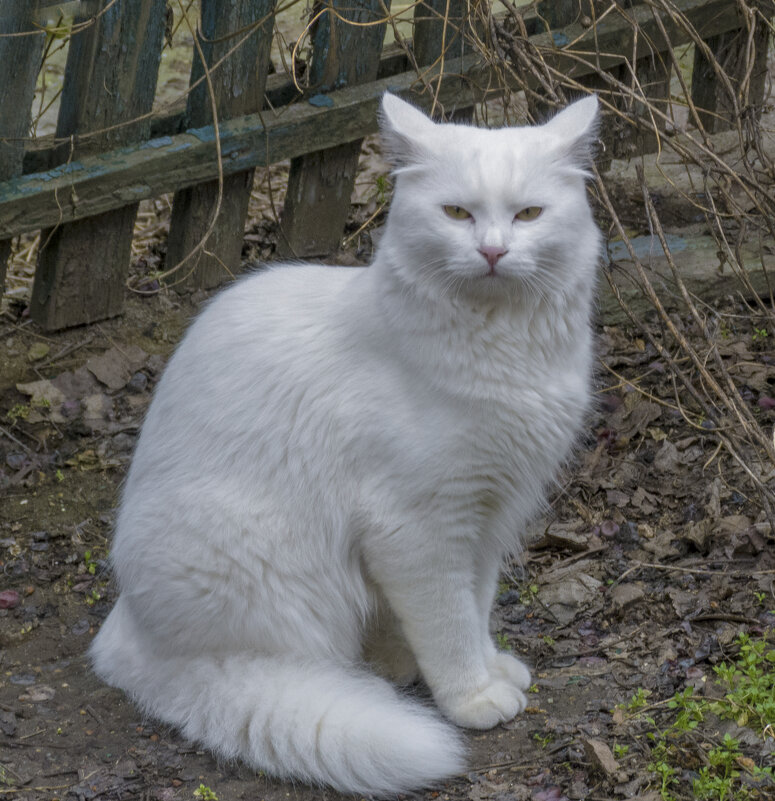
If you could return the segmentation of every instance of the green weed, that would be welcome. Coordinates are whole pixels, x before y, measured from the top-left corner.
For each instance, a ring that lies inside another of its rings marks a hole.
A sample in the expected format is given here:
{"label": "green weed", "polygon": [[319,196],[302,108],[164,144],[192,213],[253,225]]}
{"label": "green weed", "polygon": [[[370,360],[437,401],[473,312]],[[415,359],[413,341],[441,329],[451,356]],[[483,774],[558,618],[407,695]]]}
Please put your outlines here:
{"label": "green weed", "polygon": [[692,797],[704,801],[749,801],[761,797],[740,779],[743,771],[758,779],[769,783],[773,777],[773,767],[762,767],[743,754],[738,741],[727,733],[721,742],[710,742],[712,735],[702,728],[708,717],[734,721],[740,727],[747,727],[761,737],[771,729],[775,716],[775,651],[764,638],[756,639],[742,633],[737,640],[739,651],[735,661],[714,666],[715,684],[721,688],[723,696],[716,698],[696,694],[691,686],[677,693],[665,704],[656,704],[652,707],[664,706],[670,711],[668,727],[661,731],[653,718],[644,714],[649,692],[641,688],[623,708],[644,720],[650,729],[645,735],[652,745],[648,768],[658,781],[658,790],[663,801],[676,801],[681,790],[679,777],[684,768],[699,763],[692,785]]}
{"label": "green weed", "polygon": [[194,797],[200,801],[218,801],[218,796],[212,789],[205,785],[200,783],[199,787],[193,792]]}

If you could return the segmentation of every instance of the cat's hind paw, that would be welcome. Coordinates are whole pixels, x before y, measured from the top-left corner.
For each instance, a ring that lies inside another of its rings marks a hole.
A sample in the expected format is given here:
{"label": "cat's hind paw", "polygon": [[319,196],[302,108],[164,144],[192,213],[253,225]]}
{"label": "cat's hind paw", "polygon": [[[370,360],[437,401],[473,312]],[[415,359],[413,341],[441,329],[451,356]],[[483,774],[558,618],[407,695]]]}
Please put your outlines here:
{"label": "cat's hind paw", "polygon": [[490,668],[494,676],[511,684],[520,690],[525,691],[531,686],[531,675],[529,669],[517,658],[507,653],[501,652],[497,652]]}
{"label": "cat's hind paw", "polygon": [[443,705],[443,710],[449,719],[461,727],[476,729],[490,729],[502,722],[509,721],[527,707],[527,699],[523,692],[509,681],[497,679],[472,695],[457,698]]}

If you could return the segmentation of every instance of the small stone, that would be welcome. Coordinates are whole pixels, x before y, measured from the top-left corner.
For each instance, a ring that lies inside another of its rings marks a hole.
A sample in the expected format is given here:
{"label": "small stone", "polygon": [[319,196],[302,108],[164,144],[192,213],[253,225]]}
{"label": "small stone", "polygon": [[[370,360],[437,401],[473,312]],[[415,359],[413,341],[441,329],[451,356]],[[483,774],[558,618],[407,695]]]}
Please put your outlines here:
{"label": "small stone", "polygon": [[126,385],[126,389],[131,393],[139,394],[145,392],[148,386],[148,378],[146,374],[140,371],[135,373]]}
{"label": "small stone", "polygon": [[600,525],[600,532],[603,536],[611,538],[615,537],[620,532],[620,527],[614,520],[606,519]]}
{"label": "small stone", "polygon": [[71,631],[74,635],[79,636],[85,634],[89,631],[90,625],[88,619],[82,619],[75,624],[71,629]]}
{"label": "small stone", "polygon": [[11,452],[6,455],[6,463],[9,468],[13,470],[18,470],[22,468],[26,461],[26,457],[24,453],[20,452]]}
{"label": "small stone", "polygon": [[594,766],[601,770],[607,775],[614,775],[618,770],[618,765],[614,756],[607,744],[601,740],[592,738],[588,738],[583,741],[585,753],[588,759],[592,762]]}
{"label": "small stone", "polygon": [[0,594],[0,609],[14,609],[20,602],[20,597],[18,592],[14,590],[3,590]]}
{"label": "small stone", "polygon": [[9,679],[12,684],[25,686],[34,684],[36,680],[36,676],[33,674],[12,674]]}
{"label": "small stone", "polygon": [[34,703],[39,703],[52,700],[56,694],[54,689],[46,685],[32,685],[26,692],[19,696],[19,701],[26,701]]}
{"label": "small stone", "polygon": [[592,27],[592,19],[586,15],[582,15],[579,21],[582,27],[587,28]]}

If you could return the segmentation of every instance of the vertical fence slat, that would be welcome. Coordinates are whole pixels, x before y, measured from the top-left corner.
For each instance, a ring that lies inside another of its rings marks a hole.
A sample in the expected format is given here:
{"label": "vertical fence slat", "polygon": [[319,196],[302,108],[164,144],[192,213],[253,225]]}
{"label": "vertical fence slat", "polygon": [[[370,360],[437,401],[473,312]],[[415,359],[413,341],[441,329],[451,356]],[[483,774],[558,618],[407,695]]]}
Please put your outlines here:
{"label": "vertical fence slat", "polygon": [[[602,129],[600,136],[604,149],[598,158],[598,168],[602,171],[609,169],[613,158],[629,158],[638,153],[654,152],[657,148],[657,135],[654,131],[650,118],[646,117],[642,126],[638,122],[639,116],[646,113],[646,105],[636,100],[625,100],[614,89],[611,101],[621,112],[622,116],[610,115]],[[647,95],[650,101],[659,105],[665,111],[670,93],[670,62],[664,53],[655,52],[651,55],[636,59],[631,71],[624,63],[607,71],[614,80],[627,85],[633,85],[633,74],[637,82]],[[584,14],[592,18],[592,0],[545,0],[541,5],[541,12],[551,30],[577,22]],[[590,75],[579,81],[591,90],[605,93],[610,90],[610,85],[602,75]],[[628,9],[638,4],[637,0],[617,0],[623,9]],[[665,130],[665,120],[656,119],[658,129]],[[585,11],[585,7],[589,9],[589,15]]]}
{"label": "vertical fence slat", "polygon": [[[468,3],[464,0],[426,0],[415,7],[413,33],[413,53],[418,67],[432,65],[439,61],[439,66],[443,66],[442,60],[462,57],[469,50],[466,46],[465,31],[468,24]],[[469,121],[472,117],[473,108],[453,109],[452,119],[459,122]]]}
{"label": "vertical fence slat", "polygon": [[[709,134],[733,128],[735,124],[733,103],[727,88],[715,72],[712,62],[699,47],[695,46],[691,91],[693,104],[697,107],[701,123]],[[729,78],[735,92],[739,93],[748,63],[746,52],[748,41],[748,31],[744,28],[712,36],[705,41],[720,66]],[[767,59],[769,39],[769,29],[763,21],[757,20],[753,41],[754,50],[753,63],[747,97],[738,97],[739,111],[744,112],[747,108],[752,108],[757,118],[761,115],[763,105],[767,72]]]}
{"label": "vertical fence slat", "polygon": [[[27,137],[35,86],[45,41],[45,33],[41,31],[33,35],[17,36],[13,34],[35,31],[33,21],[38,5],[38,0],[22,3],[17,0],[0,0],[0,61],[4,76],[0,82],[0,182],[21,174],[24,151],[24,141]],[[4,290],[7,260],[10,254],[11,240],[0,240],[0,296]]]}
{"label": "vertical fence slat", "polygon": [[[125,0],[115,3],[101,2],[102,13],[91,26],[73,35],[70,45],[56,133],[57,137],[73,137],[73,157],[146,139],[150,129],[150,118],[112,128],[150,112],[154,97],[165,22],[165,0]],[[53,330],[106,318],[121,313],[137,203],[123,208],[43,232],[31,304],[31,315],[44,329]],[[79,141],[79,135],[97,131],[101,132]],[[61,199],[66,203],[77,203],[77,196]]]}
{"label": "vertical fence slat", "polygon": [[446,58],[462,57],[465,51],[465,32],[467,3],[463,0],[426,0],[416,6],[414,14],[413,37],[413,52],[418,66],[425,66],[434,63],[443,52]]}
{"label": "vertical fence slat", "polygon": [[[274,0],[203,0],[201,8],[201,27],[200,44],[208,68],[228,54],[227,58],[211,75],[218,119],[227,119],[260,111],[263,105],[272,36]],[[173,274],[169,280],[182,286],[208,288],[216,286],[238,270],[254,170],[225,177],[220,212],[205,246],[183,263],[178,274]],[[175,192],[166,260],[167,269],[179,264],[191,253],[207,232],[218,198],[218,181],[212,181]],[[189,95],[186,120],[187,128],[212,124],[211,98],[206,81],[202,81]],[[193,85],[204,76],[203,66],[196,49],[190,78]],[[245,39],[250,27],[263,21],[262,25]]]}
{"label": "vertical fence slat", "polygon": [[[635,155],[658,151],[658,136],[655,128],[661,133],[666,129],[666,121],[660,117],[654,116],[655,127],[652,123],[645,103],[638,100],[616,97],[615,101],[618,108],[631,120],[631,125],[618,117],[612,126],[612,136],[609,140],[613,158],[630,158]],[[649,56],[636,59],[633,69],[635,80],[651,104],[666,114],[670,93],[670,85],[672,65],[668,54],[654,50]],[[625,85],[633,85],[633,76],[627,66],[621,65],[614,74]],[[623,8],[630,9],[637,5],[638,0],[618,0]]]}
{"label": "vertical fence slat", "polygon": [[[280,256],[319,256],[334,252],[338,247],[348,214],[362,140],[356,140],[333,148],[292,159],[278,247]],[[318,20],[313,31],[313,50],[310,68],[310,85],[320,93],[347,85],[363,83],[376,79],[386,26],[385,22],[372,25],[350,25],[326,11]],[[389,0],[328,0],[326,5],[336,10],[338,15],[351,22],[368,23],[383,19],[390,5]],[[323,6],[315,6],[317,12]]]}

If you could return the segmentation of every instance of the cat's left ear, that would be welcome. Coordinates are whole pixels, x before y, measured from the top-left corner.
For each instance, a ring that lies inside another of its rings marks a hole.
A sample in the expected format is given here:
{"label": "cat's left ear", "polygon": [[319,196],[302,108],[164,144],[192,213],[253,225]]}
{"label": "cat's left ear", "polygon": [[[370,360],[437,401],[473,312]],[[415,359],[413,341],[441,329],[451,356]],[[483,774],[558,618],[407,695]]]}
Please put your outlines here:
{"label": "cat's left ear", "polygon": [[397,169],[406,168],[425,160],[432,145],[430,141],[436,126],[424,113],[395,95],[386,92],[382,98],[379,121],[382,139],[389,159]]}
{"label": "cat's left ear", "polygon": [[557,114],[543,126],[544,130],[556,144],[563,158],[569,159],[574,165],[585,171],[590,168],[594,160],[595,146],[599,129],[599,105],[596,95],[591,95],[571,104]]}

